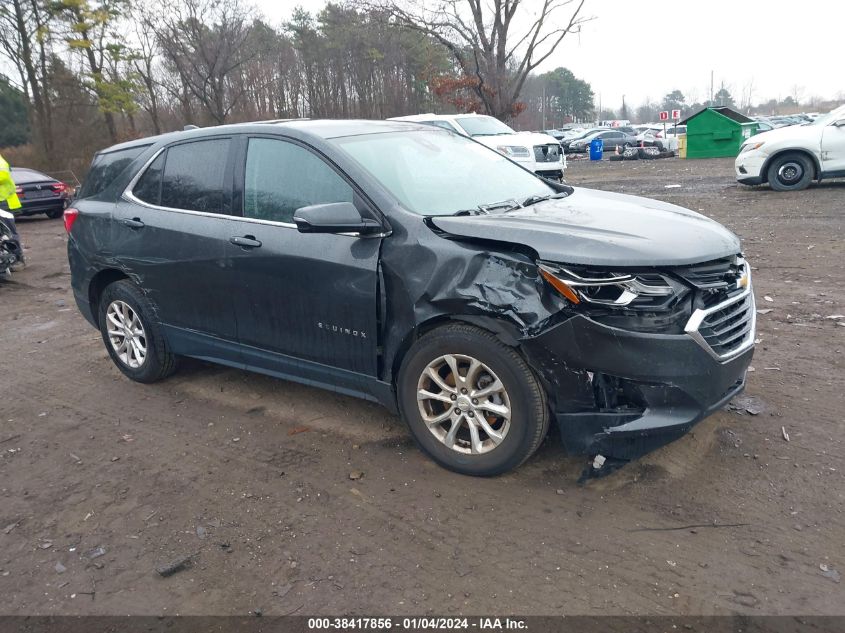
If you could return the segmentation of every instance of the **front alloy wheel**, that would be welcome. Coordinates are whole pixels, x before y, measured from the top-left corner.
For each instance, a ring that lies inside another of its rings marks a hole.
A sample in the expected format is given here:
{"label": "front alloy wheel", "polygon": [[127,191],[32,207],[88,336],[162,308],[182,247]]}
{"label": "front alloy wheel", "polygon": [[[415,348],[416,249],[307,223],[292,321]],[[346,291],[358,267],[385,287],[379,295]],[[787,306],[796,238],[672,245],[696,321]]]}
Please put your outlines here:
{"label": "front alloy wheel", "polygon": [[427,365],[418,382],[417,397],[420,414],[431,433],[449,449],[466,454],[484,454],[496,448],[505,438],[510,428],[511,418],[510,398],[501,380],[487,365],[470,356],[448,354],[437,358]]}
{"label": "front alloy wheel", "polygon": [[464,323],[450,323],[421,335],[406,353],[397,380],[397,392],[400,412],[417,444],[440,465],[460,473],[479,476],[497,475],[517,467],[535,452],[546,435],[549,419],[546,394],[533,371],[515,348],[507,345],[491,332]]}

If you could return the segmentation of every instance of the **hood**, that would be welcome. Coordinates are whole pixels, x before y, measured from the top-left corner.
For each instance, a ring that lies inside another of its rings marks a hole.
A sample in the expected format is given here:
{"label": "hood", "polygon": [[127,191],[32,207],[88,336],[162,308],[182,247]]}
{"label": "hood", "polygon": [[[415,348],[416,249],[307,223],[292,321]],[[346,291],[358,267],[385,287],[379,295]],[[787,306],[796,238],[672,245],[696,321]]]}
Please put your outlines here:
{"label": "hood", "polygon": [[522,146],[530,148],[536,145],[559,144],[559,142],[552,136],[545,134],[529,132],[517,132],[513,134],[489,136],[475,136],[473,139],[489,147],[495,148],[503,145],[518,146]]}
{"label": "hood", "polygon": [[437,228],[453,236],[511,242],[528,246],[537,252],[540,258],[552,262],[587,265],[633,267],[674,266],[698,263],[736,254],[740,251],[740,240],[722,225],[688,209],[655,200],[576,187],[573,193],[565,198],[548,200],[522,209],[489,215],[463,216],[435,216],[430,219]]}
{"label": "hood", "polygon": [[820,126],[804,125],[794,125],[774,129],[756,134],[745,140],[742,144],[746,144],[751,141],[758,142],[765,142],[792,141],[798,139],[820,139],[822,132],[824,128]]}

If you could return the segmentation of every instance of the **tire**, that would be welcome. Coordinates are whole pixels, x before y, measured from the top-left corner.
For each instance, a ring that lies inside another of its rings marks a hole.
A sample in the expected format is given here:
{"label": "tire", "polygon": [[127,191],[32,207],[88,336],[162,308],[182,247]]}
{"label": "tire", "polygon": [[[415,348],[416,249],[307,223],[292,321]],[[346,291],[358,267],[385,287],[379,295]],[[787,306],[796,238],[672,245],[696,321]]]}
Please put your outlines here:
{"label": "tire", "polygon": [[53,210],[46,212],[46,216],[50,219],[57,219],[63,216],[63,209],[56,209],[58,210]]}
{"label": "tire", "polygon": [[[159,324],[152,316],[154,312],[152,305],[136,285],[127,280],[120,280],[107,286],[100,297],[98,312],[98,321],[105,346],[112,360],[121,372],[132,380],[143,383],[152,383],[171,375],[176,369],[176,357],[170,350]],[[118,321],[125,323],[137,333],[136,322],[130,315],[135,315],[140,326],[141,336],[137,337],[143,344],[145,351],[141,359],[138,347],[120,345],[120,341],[135,337],[126,336],[127,329],[117,326]],[[109,333],[111,324],[113,332],[122,332],[113,338]]]}
{"label": "tire", "polygon": [[[419,447],[441,466],[458,473],[476,476],[496,476],[519,466],[537,450],[548,431],[549,415],[546,394],[533,372],[520,355],[490,332],[464,324],[450,324],[429,332],[415,342],[404,358],[399,374],[397,387],[400,412]],[[473,378],[469,374],[472,358],[481,364]],[[459,379],[454,377],[449,357],[454,360]],[[434,421],[442,417],[442,422],[426,424],[424,413]],[[467,379],[467,394],[461,393],[460,383]],[[439,376],[439,384],[430,377],[429,367]],[[473,388],[486,397],[471,399]],[[418,392],[433,394],[435,398],[418,398]],[[455,419],[458,427],[450,447],[448,438],[455,430]],[[498,437],[498,441],[485,431],[485,426]],[[477,429],[473,442],[472,426]]]}
{"label": "tire", "polygon": [[814,166],[809,158],[802,154],[793,152],[784,154],[776,157],[769,166],[767,170],[767,179],[771,188],[776,191],[795,191],[802,190],[808,187],[814,176]]}

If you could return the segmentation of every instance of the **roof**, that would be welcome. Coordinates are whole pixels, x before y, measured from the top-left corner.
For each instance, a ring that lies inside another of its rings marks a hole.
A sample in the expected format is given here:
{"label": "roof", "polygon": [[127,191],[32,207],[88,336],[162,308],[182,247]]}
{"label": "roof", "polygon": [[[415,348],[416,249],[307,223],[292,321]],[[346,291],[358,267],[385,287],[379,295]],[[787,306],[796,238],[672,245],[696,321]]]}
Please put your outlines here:
{"label": "roof", "polygon": [[387,120],[394,121],[407,121],[411,122],[444,120],[448,121],[458,117],[462,118],[467,117],[485,117],[490,115],[483,115],[473,112],[471,113],[437,114],[429,113],[414,115],[410,115],[398,117],[393,117]]}
{"label": "roof", "polygon": [[383,120],[339,120],[280,119],[267,121],[248,122],[189,129],[136,139],[117,144],[101,150],[99,154],[155,144],[189,138],[201,138],[212,134],[216,135],[229,130],[240,132],[258,132],[279,131],[280,127],[289,128],[324,139],[328,139],[351,136],[413,130],[432,131],[431,126],[416,124],[410,121]]}
{"label": "roof", "polygon": [[736,122],[741,124],[754,122],[752,119],[726,106],[720,106],[718,107],[706,107],[702,109],[678,123],[678,125],[685,125],[689,121],[697,117],[705,111],[712,111]]}

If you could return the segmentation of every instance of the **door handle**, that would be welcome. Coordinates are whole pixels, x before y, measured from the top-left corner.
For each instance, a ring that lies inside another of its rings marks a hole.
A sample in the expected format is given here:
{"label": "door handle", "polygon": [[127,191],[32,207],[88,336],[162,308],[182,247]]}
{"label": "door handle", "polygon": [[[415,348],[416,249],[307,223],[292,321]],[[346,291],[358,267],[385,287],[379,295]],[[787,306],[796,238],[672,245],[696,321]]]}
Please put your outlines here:
{"label": "door handle", "polygon": [[142,229],[145,225],[143,221],[136,217],[131,219],[124,219],[120,222],[126,226],[133,229]]}
{"label": "door handle", "polygon": [[262,242],[258,240],[252,235],[247,235],[245,236],[235,236],[231,237],[229,241],[233,244],[245,249],[258,248],[262,246]]}

